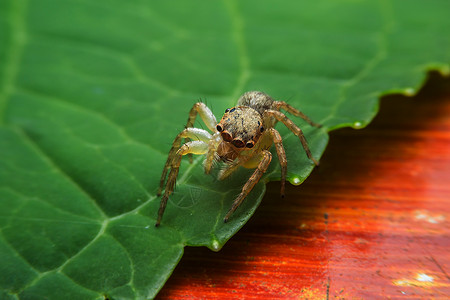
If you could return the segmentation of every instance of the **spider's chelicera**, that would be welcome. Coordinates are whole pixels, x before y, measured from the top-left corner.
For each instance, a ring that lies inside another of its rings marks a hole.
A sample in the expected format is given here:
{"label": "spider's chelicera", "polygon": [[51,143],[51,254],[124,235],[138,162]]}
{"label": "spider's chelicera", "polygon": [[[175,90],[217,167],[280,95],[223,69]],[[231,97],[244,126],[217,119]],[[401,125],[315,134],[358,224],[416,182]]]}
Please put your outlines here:
{"label": "spider's chelicera", "polygon": [[[188,154],[207,154],[204,163],[204,172],[209,174],[215,161],[219,160],[225,163],[225,168],[221,169],[218,175],[218,180],[223,180],[235,171],[240,166],[251,169],[256,168],[254,172],[244,186],[224,218],[225,223],[259,181],[271,162],[272,155],[269,149],[274,143],[281,167],[281,195],[284,197],[287,166],[287,159],[280,134],[274,127],[279,120],[299,138],[308,158],[312,160],[315,165],[319,164],[312,155],[302,130],[289,119],[280,109],[303,119],[311,125],[317,127],[322,126],[311,121],[306,115],[283,101],[276,101],[266,94],[258,91],[251,91],[242,95],[238,101],[237,106],[227,109],[219,123],[209,108],[202,102],[195,103],[190,112],[186,128],[176,136],[166,162],[162,173],[158,194],[159,196],[165,187],[158,213],[157,221],[155,225],[159,226],[169,197],[174,190],[177,177],[182,157]],[[198,114],[212,133],[205,130],[192,127]],[[186,139],[187,143],[181,144],[182,139]],[[166,183],[167,172],[170,170]]]}

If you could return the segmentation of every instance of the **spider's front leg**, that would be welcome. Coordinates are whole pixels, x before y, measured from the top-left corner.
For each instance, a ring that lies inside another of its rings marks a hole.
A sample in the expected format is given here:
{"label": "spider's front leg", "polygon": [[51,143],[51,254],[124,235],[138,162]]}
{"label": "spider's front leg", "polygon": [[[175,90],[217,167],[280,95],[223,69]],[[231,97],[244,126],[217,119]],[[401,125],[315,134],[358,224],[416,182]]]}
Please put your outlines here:
{"label": "spider's front leg", "polygon": [[[210,109],[202,102],[198,102],[194,104],[189,113],[188,121],[187,122],[185,128],[192,128],[195,122],[197,115],[200,115],[201,118],[205,124],[212,133],[213,131],[214,133],[217,122],[216,118]],[[190,154],[188,156],[189,160],[192,164],[192,155]],[[185,138],[185,142],[189,142],[191,138]]]}
{"label": "spider's front leg", "polygon": [[262,176],[267,170],[267,169],[270,164],[272,158],[272,154],[266,150],[261,151],[262,156],[261,161],[256,169],[244,186],[241,192],[237,198],[233,202],[232,206],[224,218],[224,222],[227,222],[229,218],[233,213],[240,205],[254,187],[258,183]]}
{"label": "spider's front leg", "polygon": [[176,156],[177,151],[180,149],[181,143],[181,138],[188,138],[192,140],[201,141],[207,144],[211,140],[212,136],[210,133],[205,130],[191,127],[192,128],[187,128],[177,135],[173,142],[172,146],[169,152],[168,157],[164,166],[160,181],[160,186],[156,195],[160,196],[163,189],[168,170],[172,162]]}
{"label": "spider's front leg", "polygon": [[[203,154],[207,153],[210,144],[208,143],[212,136],[206,130],[195,128],[187,128],[177,135],[174,141],[163,170],[160,182],[160,186],[158,192],[158,196],[160,196],[162,191],[169,168],[170,170],[163,197],[162,197],[157,219],[155,226],[159,226],[169,197],[172,193],[175,187],[176,182],[182,157],[187,154]],[[180,142],[182,138],[186,138],[195,139],[195,141],[191,141],[184,144],[180,147]]]}
{"label": "spider's front leg", "polygon": [[282,112],[274,110],[269,110],[265,112],[265,115],[275,117],[278,121],[282,122],[285,126],[299,138],[302,145],[306,153],[308,158],[313,161],[316,166],[320,165],[319,164],[319,163],[312,155],[305,137],[302,130],[291,120],[284,114]]}

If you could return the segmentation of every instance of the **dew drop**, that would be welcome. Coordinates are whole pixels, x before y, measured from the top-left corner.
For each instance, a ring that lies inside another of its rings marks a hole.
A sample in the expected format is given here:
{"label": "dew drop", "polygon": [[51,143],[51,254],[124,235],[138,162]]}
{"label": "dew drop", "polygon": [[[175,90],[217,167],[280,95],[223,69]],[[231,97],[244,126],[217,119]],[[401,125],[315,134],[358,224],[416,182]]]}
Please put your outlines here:
{"label": "dew drop", "polygon": [[220,250],[220,246],[219,241],[214,239],[215,240],[213,240],[211,245],[213,250],[215,251],[219,251]]}
{"label": "dew drop", "polygon": [[296,177],[292,178],[292,179],[291,183],[295,185],[299,185],[301,182],[300,178]]}
{"label": "dew drop", "polygon": [[355,129],[358,129],[363,127],[363,124],[360,122],[358,121],[354,123],[353,126]]}
{"label": "dew drop", "polygon": [[404,89],[404,94],[407,96],[413,96],[415,94],[415,90],[412,88],[408,88]]}

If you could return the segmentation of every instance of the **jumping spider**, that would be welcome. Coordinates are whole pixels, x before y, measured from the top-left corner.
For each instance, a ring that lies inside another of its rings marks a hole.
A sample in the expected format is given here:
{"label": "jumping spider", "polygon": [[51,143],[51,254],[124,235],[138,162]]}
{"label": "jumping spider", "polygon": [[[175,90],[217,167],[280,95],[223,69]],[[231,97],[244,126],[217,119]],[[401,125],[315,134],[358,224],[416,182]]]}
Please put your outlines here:
{"label": "jumping spider", "polygon": [[[204,170],[206,174],[210,173],[214,161],[219,160],[225,162],[226,167],[219,172],[218,179],[223,180],[235,171],[241,166],[251,169],[256,169],[244,186],[224,218],[224,222],[227,222],[232,213],[236,210],[266,171],[272,159],[272,155],[269,149],[274,143],[281,167],[281,196],[284,197],[287,166],[287,159],[280,134],[274,127],[279,120],[298,137],[309,159],[313,161],[315,165],[319,165],[310,152],[307,142],[301,129],[290,120],[280,109],[284,110],[303,119],[311,125],[317,127],[322,126],[311,121],[306,115],[283,101],[276,101],[266,94],[258,91],[251,91],[243,94],[238,101],[237,107],[227,108],[219,124],[209,108],[202,102],[195,103],[190,112],[186,127],[183,131],[176,136],[164,167],[157,196],[160,196],[165,184],[165,190],[161,201],[155,226],[159,226],[169,197],[174,190],[182,156],[196,154],[207,154],[204,163]],[[193,127],[197,115],[198,113],[212,134],[205,130]],[[181,139],[185,139],[186,143],[181,146]],[[168,181],[164,183],[169,169]]]}

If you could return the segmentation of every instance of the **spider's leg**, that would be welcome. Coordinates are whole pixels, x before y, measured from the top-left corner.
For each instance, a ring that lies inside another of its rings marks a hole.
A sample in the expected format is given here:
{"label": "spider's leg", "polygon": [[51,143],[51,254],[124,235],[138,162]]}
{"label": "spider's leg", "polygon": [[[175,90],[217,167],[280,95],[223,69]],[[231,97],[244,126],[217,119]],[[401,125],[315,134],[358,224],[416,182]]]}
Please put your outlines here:
{"label": "spider's leg", "polygon": [[285,193],[285,187],[287,168],[287,160],[285,151],[282,143],[282,139],[279,133],[276,129],[270,127],[269,131],[272,137],[276,150],[278,156],[281,169],[281,196],[284,197]]}
{"label": "spider's leg", "polygon": [[205,161],[204,162],[204,169],[206,174],[209,174],[210,172],[216,157],[216,152],[219,145],[222,140],[219,132],[216,132],[211,138],[209,141],[208,145],[208,149]]}
{"label": "spider's leg", "polygon": [[227,222],[229,218],[232,214],[239,206],[247,196],[256,184],[258,183],[262,176],[266,171],[272,159],[272,155],[268,150],[264,150],[260,153],[263,155],[261,160],[258,166],[254,172],[244,186],[241,192],[237,198],[233,202],[232,206],[224,218],[224,222]]}
{"label": "spider's leg", "polygon": [[267,115],[275,117],[278,121],[280,121],[291,131],[299,138],[302,145],[309,159],[313,161],[316,166],[320,165],[319,164],[319,163],[312,155],[305,137],[302,130],[284,114],[282,112],[273,110],[269,110],[264,113]]}
{"label": "spider's leg", "polygon": [[[216,118],[210,109],[202,102],[198,102],[194,104],[189,113],[188,121],[187,122],[185,128],[189,128],[193,127],[198,113],[198,116],[199,114],[201,118],[205,124],[211,132],[215,132],[215,128],[217,124],[217,122]],[[189,160],[191,164],[192,162],[192,155],[188,153]],[[190,140],[189,138],[185,138],[185,142],[189,142]]]}
{"label": "spider's leg", "polygon": [[277,111],[278,110],[283,109],[292,114],[303,119],[308,123],[313,126],[318,128],[322,127],[322,125],[314,122],[307,116],[303,113],[294,107],[290,105],[283,101],[273,101]]}
{"label": "spider's leg", "polygon": [[217,121],[214,115],[210,109],[202,102],[198,102],[194,104],[189,113],[189,117],[186,126],[186,128],[193,127],[197,114],[199,114],[201,118],[210,131],[214,132],[217,124]]}
{"label": "spider's leg", "polygon": [[205,130],[191,127],[185,129],[180,133],[176,137],[169,152],[168,157],[163,170],[160,181],[160,186],[156,195],[160,196],[164,185],[168,170],[172,162],[176,156],[177,151],[180,149],[181,141],[182,138],[188,138],[192,140],[199,141],[206,143],[208,143],[211,138],[211,134]]}
{"label": "spider's leg", "polygon": [[208,143],[201,141],[192,141],[182,145],[178,150],[173,157],[170,162],[170,170],[167,182],[165,187],[165,191],[161,200],[160,206],[157,219],[155,226],[159,226],[169,197],[174,190],[178,174],[182,156],[188,154],[205,154],[208,149]]}

